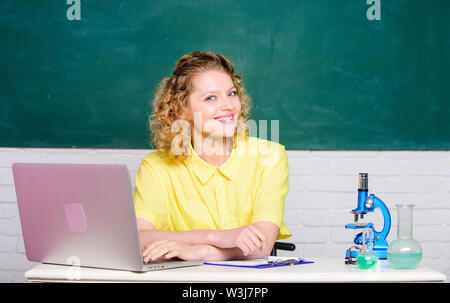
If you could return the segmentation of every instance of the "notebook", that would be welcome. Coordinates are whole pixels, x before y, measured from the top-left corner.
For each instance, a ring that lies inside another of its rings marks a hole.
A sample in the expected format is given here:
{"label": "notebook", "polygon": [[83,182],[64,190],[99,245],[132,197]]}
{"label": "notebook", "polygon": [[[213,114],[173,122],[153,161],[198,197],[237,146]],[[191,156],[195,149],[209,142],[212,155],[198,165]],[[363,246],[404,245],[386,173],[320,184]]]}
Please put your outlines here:
{"label": "notebook", "polygon": [[179,267],[201,265],[203,261],[169,261],[144,264],[141,253],[130,180],[126,165],[63,164],[14,163],[12,167],[26,255],[29,261],[55,264],[80,266],[134,271],[138,272]]}
{"label": "notebook", "polygon": [[266,268],[273,267],[294,265],[305,264],[313,263],[313,261],[307,261],[302,258],[294,257],[269,256],[268,257],[259,259],[241,260],[224,261],[216,262],[206,262],[203,264],[210,265],[227,266],[236,267],[259,268]]}

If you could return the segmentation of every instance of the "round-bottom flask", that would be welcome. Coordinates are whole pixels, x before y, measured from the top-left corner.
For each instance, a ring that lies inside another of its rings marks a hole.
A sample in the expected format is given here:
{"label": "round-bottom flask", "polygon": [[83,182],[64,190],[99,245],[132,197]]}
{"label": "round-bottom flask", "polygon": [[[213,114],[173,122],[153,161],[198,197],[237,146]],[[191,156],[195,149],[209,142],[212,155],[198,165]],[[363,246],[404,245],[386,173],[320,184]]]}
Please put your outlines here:
{"label": "round-bottom flask", "polygon": [[398,213],[398,222],[397,239],[390,243],[387,252],[387,256],[390,266],[395,269],[413,269],[417,267],[421,261],[422,257],[422,250],[420,245],[412,236],[412,217],[413,205],[396,205]]}

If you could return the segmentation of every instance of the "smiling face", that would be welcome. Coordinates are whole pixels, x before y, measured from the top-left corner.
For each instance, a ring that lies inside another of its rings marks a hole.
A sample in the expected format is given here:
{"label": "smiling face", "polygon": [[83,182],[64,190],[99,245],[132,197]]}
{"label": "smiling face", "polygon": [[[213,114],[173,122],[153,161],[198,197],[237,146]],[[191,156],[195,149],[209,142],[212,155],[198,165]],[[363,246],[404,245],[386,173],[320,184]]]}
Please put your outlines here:
{"label": "smiling face", "polygon": [[204,138],[211,137],[223,138],[233,136],[236,128],[236,122],[238,119],[241,108],[241,104],[231,77],[226,72],[215,70],[211,70],[195,75],[192,80],[192,90],[189,96],[188,109],[189,118],[192,128],[193,136],[200,135]]}

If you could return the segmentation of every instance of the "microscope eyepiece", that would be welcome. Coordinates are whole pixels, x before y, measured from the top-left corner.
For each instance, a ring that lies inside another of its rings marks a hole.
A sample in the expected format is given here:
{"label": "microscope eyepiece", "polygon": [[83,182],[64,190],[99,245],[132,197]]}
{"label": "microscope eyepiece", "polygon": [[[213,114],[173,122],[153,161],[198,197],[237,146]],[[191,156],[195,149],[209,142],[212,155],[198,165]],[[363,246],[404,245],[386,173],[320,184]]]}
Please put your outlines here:
{"label": "microscope eyepiece", "polygon": [[359,184],[358,191],[368,191],[368,174],[366,173],[359,173]]}

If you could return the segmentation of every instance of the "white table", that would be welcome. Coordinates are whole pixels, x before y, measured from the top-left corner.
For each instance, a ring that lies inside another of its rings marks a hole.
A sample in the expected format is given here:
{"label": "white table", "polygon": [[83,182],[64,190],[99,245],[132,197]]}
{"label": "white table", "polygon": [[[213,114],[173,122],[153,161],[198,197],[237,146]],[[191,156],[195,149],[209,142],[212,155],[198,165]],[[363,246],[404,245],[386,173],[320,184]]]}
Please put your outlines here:
{"label": "white table", "polygon": [[343,258],[309,258],[315,263],[299,265],[260,269],[230,267],[206,265],[140,273],[125,271],[64,266],[44,264],[38,265],[25,273],[25,277],[32,282],[204,282],[208,283],[215,282],[305,282],[442,282],[447,279],[444,274],[424,266],[420,266],[413,270],[397,270],[390,268],[388,262],[384,260],[379,260],[377,266],[370,270],[361,270],[355,265],[346,265]]}

